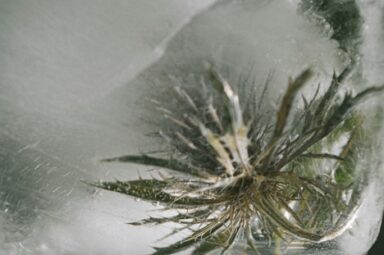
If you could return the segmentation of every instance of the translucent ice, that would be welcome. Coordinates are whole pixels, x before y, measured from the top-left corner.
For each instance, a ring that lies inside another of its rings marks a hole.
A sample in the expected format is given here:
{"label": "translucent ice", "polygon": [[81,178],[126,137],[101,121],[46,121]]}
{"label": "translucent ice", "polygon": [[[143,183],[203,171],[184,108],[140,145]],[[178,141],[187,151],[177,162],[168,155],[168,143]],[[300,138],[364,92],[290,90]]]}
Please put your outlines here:
{"label": "translucent ice", "polygon": [[[198,0],[176,0],[52,1],[46,0],[24,1],[5,0],[0,3],[0,241],[0,254],[127,254],[147,254],[152,250],[148,245],[170,230],[133,228],[123,223],[142,218],[142,213],[155,208],[151,205],[125,197],[88,188],[80,180],[137,178],[138,166],[104,165],[98,162],[99,158],[143,151],[152,146],[144,134],[153,129],[142,122],[140,104],[149,86],[164,73],[178,75],[202,69],[204,60],[222,67],[229,66],[234,67],[233,80],[252,69],[252,74],[259,84],[265,80],[266,73],[273,72],[277,90],[283,89],[289,75],[294,75],[309,66],[315,66],[320,73],[328,76],[335,69],[340,70],[347,60],[335,41],[320,27],[297,14],[297,1],[248,1],[220,1],[211,9],[206,9],[216,1]],[[382,11],[376,11],[375,6],[380,2],[371,1],[371,5],[360,4],[366,18],[363,46],[363,72],[366,79],[373,83],[382,81],[382,73],[378,67],[383,65],[383,37],[377,38]],[[383,208],[377,208],[373,217],[377,216]]]}
{"label": "translucent ice", "polygon": [[[213,1],[176,1],[172,0],[146,1],[42,1],[13,1],[0,2],[0,92],[0,254],[126,254],[127,249],[136,253],[148,253],[150,248],[139,244],[136,238],[143,239],[149,232],[141,231],[130,232],[124,223],[129,220],[122,217],[132,217],[145,210],[143,205],[111,197],[111,201],[117,202],[112,210],[108,209],[109,198],[96,196],[100,203],[94,204],[92,196],[80,182],[81,179],[92,180],[99,178],[106,178],[108,169],[99,166],[96,160],[112,152],[138,149],[135,145],[140,139],[131,134],[132,122],[127,111],[123,119],[117,119],[103,110],[103,104],[98,108],[93,107],[95,99],[102,102],[114,88],[126,85],[127,81],[160,56],[169,38],[196,13],[207,7]],[[119,176],[119,171],[113,171],[110,178]],[[134,93],[130,98],[134,100]]]}

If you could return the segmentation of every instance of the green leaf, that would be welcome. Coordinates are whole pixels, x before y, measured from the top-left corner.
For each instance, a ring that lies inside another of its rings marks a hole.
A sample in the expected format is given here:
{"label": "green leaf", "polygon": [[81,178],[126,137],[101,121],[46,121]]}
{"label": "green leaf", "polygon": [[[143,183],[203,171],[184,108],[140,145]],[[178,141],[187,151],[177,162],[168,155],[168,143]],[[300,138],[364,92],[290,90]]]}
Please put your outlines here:
{"label": "green leaf", "polygon": [[122,182],[123,181],[109,182],[104,182],[92,184],[94,186],[111,191],[117,192],[129,195],[134,197],[152,201],[156,201],[170,203],[176,199],[174,197],[164,192],[163,189],[169,186],[168,182],[152,179],[150,180],[137,180]]}
{"label": "green leaf", "polygon": [[347,143],[343,147],[340,155],[346,159],[338,165],[334,172],[334,177],[337,184],[345,188],[351,185],[355,181],[356,173],[357,175],[356,169],[357,161],[359,154],[358,148],[362,148],[364,145],[364,141],[363,143],[364,136],[362,133],[362,129],[361,124],[360,126],[356,126],[354,130],[350,136]]}
{"label": "green leaf", "polygon": [[202,241],[202,242],[192,253],[192,255],[202,255],[207,254],[212,251],[223,247],[226,239],[223,240],[222,238],[218,236],[214,236],[214,237],[209,238],[206,240]]}
{"label": "green leaf", "polygon": [[146,155],[126,155],[122,156],[113,158],[103,159],[102,162],[117,162],[132,163],[144,165],[157,167],[164,168],[172,170],[183,173],[189,174],[195,176],[202,176],[202,173],[198,170],[191,167],[175,159],[165,159],[153,157]]}
{"label": "green leaf", "polygon": [[359,103],[368,96],[375,93],[381,92],[384,90],[384,86],[379,86],[377,87],[370,87],[362,91],[355,96],[354,97],[347,93],[344,97],[343,101],[342,102],[333,112],[327,121],[326,120],[325,127],[323,133],[323,137],[329,134],[338,125],[344,120],[348,112]]}
{"label": "green leaf", "polygon": [[205,239],[206,238],[212,235],[225,224],[226,221],[215,221],[211,223],[200,229],[195,232],[190,236],[182,240],[170,245],[166,247],[156,247],[153,249],[157,250],[151,255],[167,255],[182,251],[189,248]]}
{"label": "green leaf", "polygon": [[213,235],[202,241],[198,247],[192,252],[192,255],[201,255],[209,253],[211,251],[218,249],[222,249],[222,254],[228,249],[231,247],[234,242],[237,235],[241,227],[241,226],[238,222],[235,224],[232,222],[231,226],[226,228],[223,230]]}
{"label": "green leaf", "polygon": [[113,182],[108,182],[94,183],[90,185],[107,190],[121,193],[149,201],[161,202],[161,203],[181,205],[196,206],[202,206],[217,203],[219,202],[219,200],[198,198],[199,197],[190,197],[186,196],[180,197],[173,196],[163,190],[167,188],[171,187],[172,183],[164,181],[153,179],[148,179],[146,180],[136,180],[123,182],[119,181]]}
{"label": "green leaf", "polygon": [[196,224],[198,221],[199,223],[203,220],[202,218],[204,217],[204,221],[209,214],[210,214],[210,210],[209,209],[205,209],[203,210],[199,210],[189,213],[180,213],[174,216],[168,217],[162,217],[158,218],[154,217],[150,217],[146,219],[136,222],[129,223],[130,225],[141,226],[139,225],[152,224],[161,224],[170,222],[181,223],[185,223],[185,221],[191,220],[190,224]]}
{"label": "green leaf", "polygon": [[281,103],[280,107],[277,112],[277,119],[274,132],[272,141],[277,138],[281,136],[283,132],[293,103],[296,96],[299,91],[313,75],[312,71],[309,69],[307,69],[301,73],[294,81],[290,82],[286,92],[285,93]]}

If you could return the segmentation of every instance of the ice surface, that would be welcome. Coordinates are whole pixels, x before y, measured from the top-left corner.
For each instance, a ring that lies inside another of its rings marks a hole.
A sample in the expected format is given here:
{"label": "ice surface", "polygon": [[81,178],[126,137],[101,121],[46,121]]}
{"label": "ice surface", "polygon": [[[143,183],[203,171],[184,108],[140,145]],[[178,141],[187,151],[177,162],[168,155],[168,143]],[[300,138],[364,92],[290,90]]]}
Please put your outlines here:
{"label": "ice surface", "polygon": [[[99,166],[97,159],[119,152],[136,151],[138,143],[143,139],[131,133],[134,126],[130,111],[120,114],[125,119],[118,119],[103,110],[103,102],[114,88],[125,85],[137,73],[159,57],[169,37],[173,34],[196,13],[208,6],[213,1],[189,0],[185,1],[175,0],[51,1],[9,1],[0,2],[0,197],[0,254],[125,254],[129,251],[133,254],[149,253],[147,241],[157,239],[157,233],[148,236],[148,231],[137,230],[133,232],[123,223],[130,221],[148,208],[145,204],[131,202],[117,196],[102,195],[93,196],[79,180],[107,179],[108,167]],[[124,176],[126,170],[114,171],[109,178]],[[130,101],[134,104],[136,94],[131,94]],[[102,105],[98,108],[93,107],[95,100]]]}
{"label": "ice surface", "polygon": [[[199,13],[215,2],[204,0],[91,0],[78,1],[40,0],[30,1],[4,0],[0,2],[0,254],[128,254],[148,254],[152,248],[148,247],[170,230],[165,227],[153,229],[133,228],[123,223],[144,217],[143,212],[153,209],[151,205],[134,201],[124,196],[88,189],[80,180],[136,178],[139,167],[133,166],[129,169],[123,165],[102,165],[97,160],[104,157],[145,151],[150,145],[144,133],[151,129],[141,122],[140,102],[146,86],[162,72],[180,74],[180,69],[173,67],[195,65],[197,70],[204,60],[220,65],[236,66],[234,78],[253,64],[258,84],[265,80],[265,73],[274,71],[276,84],[285,86],[288,75],[296,74],[309,65],[317,66],[320,73],[327,75],[343,65],[336,42],[330,40],[316,27],[296,15],[297,1],[263,1],[246,9],[223,0],[213,11]],[[360,5],[367,19],[365,24],[363,49],[364,75],[372,84],[384,79],[380,67],[384,66],[382,38],[376,36],[382,17],[382,11],[375,11],[379,1]],[[377,218],[382,208],[377,208],[372,216]],[[199,14],[188,24],[192,16]]]}
{"label": "ice surface", "polygon": [[[384,171],[380,158],[377,169],[372,169],[373,175],[369,178],[370,186],[365,192],[364,195],[365,200],[357,216],[356,224],[352,228],[354,229],[346,235],[340,240],[340,244],[347,254],[356,255],[364,254],[375,241],[380,230],[384,205],[384,188],[382,184],[384,180]],[[384,65],[384,25],[384,1],[357,1],[360,6],[362,14],[365,18],[363,29],[362,60],[363,70],[363,75],[367,84],[383,84],[384,80],[384,75],[383,71]]]}

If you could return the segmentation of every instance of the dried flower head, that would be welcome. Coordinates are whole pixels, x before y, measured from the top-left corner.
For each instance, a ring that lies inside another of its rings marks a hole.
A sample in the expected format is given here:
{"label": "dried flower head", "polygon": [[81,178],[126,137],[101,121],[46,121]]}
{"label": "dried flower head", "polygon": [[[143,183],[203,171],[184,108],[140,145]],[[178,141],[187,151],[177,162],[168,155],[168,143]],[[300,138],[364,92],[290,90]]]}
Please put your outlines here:
{"label": "dried flower head", "polygon": [[170,217],[158,218],[151,217],[131,224],[136,225],[173,222],[181,225],[174,233],[187,229],[192,232],[189,236],[167,247],[155,248],[154,254],[172,254],[194,246],[193,254],[202,254],[215,250],[225,251],[233,245],[236,240],[244,240],[250,249],[257,253],[262,249],[260,242],[278,246],[282,242],[318,243],[333,239],[343,233],[353,221],[359,205],[361,190],[364,180],[364,171],[358,171],[357,158],[367,156],[366,137],[362,128],[363,117],[352,108],[370,94],[381,91],[384,87],[370,87],[354,96],[350,93],[340,94],[340,87],[352,70],[350,65],[339,75],[334,75],[327,90],[321,96],[318,88],[310,100],[302,97],[303,107],[294,107],[297,95],[312,76],[312,71],[307,69],[290,82],[274,115],[268,115],[263,109],[262,99],[265,93],[240,96],[222,76],[210,67],[200,78],[204,88],[196,92],[187,91],[181,87],[175,87],[180,109],[169,109],[163,104],[155,101],[156,106],[162,113],[169,128],[160,133],[171,143],[172,151],[171,157],[157,157],[151,154],[124,156],[103,160],[109,162],[117,161],[140,164],[169,170],[170,176],[162,175],[158,178],[96,183],[94,186],[150,201],[160,202],[166,209],[175,209],[178,213]]}

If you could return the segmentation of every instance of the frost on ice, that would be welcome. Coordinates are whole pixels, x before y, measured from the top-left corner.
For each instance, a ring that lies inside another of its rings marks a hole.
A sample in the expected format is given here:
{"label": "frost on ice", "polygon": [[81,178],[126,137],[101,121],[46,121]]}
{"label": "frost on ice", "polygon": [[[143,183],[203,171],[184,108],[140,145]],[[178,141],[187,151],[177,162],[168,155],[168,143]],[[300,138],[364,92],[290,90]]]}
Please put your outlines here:
{"label": "frost on ice", "polygon": [[[141,213],[153,207],[144,203],[136,203],[122,197],[87,189],[79,180],[112,179],[117,178],[124,179],[137,177],[138,166],[133,166],[129,174],[125,166],[100,165],[97,160],[103,157],[148,150],[151,146],[144,135],[152,129],[140,120],[143,115],[141,99],[152,88],[161,89],[162,74],[186,77],[192,81],[193,77],[188,75],[189,70],[193,73],[203,68],[203,61],[209,61],[224,69],[230,66],[229,79],[234,81],[242,74],[251,72],[256,84],[261,84],[272,74],[274,84],[285,84],[289,75],[296,75],[305,67],[315,66],[319,72],[318,81],[330,76],[334,69],[341,71],[349,56],[340,51],[339,42],[332,39],[331,29],[324,29],[297,13],[298,1],[236,1],[219,1],[212,9],[205,9],[214,1],[117,1],[117,5],[109,5],[101,1],[75,3],[65,1],[48,3],[42,0],[24,3],[9,0],[1,3],[0,70],[0,169],[0,253],[13,254],[90,254],[112,252],[119,255],[127,251],[149,253],[148,242],[137,244],[138,236],[147,237],[150,232],[154,241],[164,235],[150,230],[129,228],[123,223],[139,218]],[[372,12],[373,7],[359,2],[363,17],[367,17],[363,32],[362,51],[372,58],[362,60],[362,72],[368,81],[379,81],[380,72],[374,70],[380,61],[372,62],[384,50],[372,35],[379,33],[377,25],[382,12]],[[276,93],[268,93],[265,101],[277,102]],[[283,87],[274,86],[270,91],[283,91]],[[318,20],[324,21],[324,17],[318,12]],[[104,232],[101,238],[97,232]],[[271,110],[277,106],[270,104]]]}

